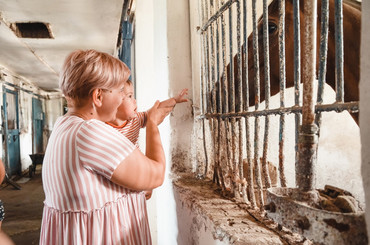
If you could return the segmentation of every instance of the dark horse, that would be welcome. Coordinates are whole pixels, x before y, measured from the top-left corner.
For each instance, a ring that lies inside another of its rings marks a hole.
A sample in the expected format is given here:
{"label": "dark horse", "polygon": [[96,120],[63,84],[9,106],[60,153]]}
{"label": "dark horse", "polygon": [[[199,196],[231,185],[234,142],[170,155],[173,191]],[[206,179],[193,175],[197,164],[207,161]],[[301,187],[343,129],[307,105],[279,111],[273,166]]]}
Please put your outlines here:
{"label": "dark horse", "polygon": [[[344,102],[359,101],[359,60],[361,25],[361,10],[350,2],[352,1],[344,1],[343,8],[343,24],[344,62]],[[279,1],[275,0],[268,6],[268,25],[269,41],[270,63],[270,73],[271,95],[276,95],[279,91],[279,50],[278,46],[279,40],[278,34],[279,18]],[[294,87],[294,39],[293,30],[294,26],[293,13],[293,0],[287,0],[285,4],[285,39],[286,69],[286,88]],[[330,11],[329,18],[329,28],[328,45],[326,83],[335,89],[335,47],[334,24],[334,0],[329,0],[329,7]],[[253,37],[252,34],[248,37],[248,69],[249,103],[250,106],[255,104],[255,100],[254,79],[255,73],[253,57]],[[265,97],[264,70],[263,30],[262,20],[260,20],[258,26],[258,41],[259,57],[260,79],[260,101],[264,101]],[[318,1],[317,46],[317,65],[319,62],[319,46],[321,26],[321,0]],[[303,46],[304,19],[303,0],[300,1],[301,42]],[[237,60],[237,56],[234,56],[234,77],[238,79],[239,71]],[[245,81],[245,67],[243,67],[242,72],[243,84]],[[351,114],[358,124],[358,113]],[[229,64],[226,73],[228,80],[229,74]],[[245,57],[242,57],[242,64],[244,64]],[[237,85],[235,90],[237,95]],[[304,50],[302,45],[302,52]]]}

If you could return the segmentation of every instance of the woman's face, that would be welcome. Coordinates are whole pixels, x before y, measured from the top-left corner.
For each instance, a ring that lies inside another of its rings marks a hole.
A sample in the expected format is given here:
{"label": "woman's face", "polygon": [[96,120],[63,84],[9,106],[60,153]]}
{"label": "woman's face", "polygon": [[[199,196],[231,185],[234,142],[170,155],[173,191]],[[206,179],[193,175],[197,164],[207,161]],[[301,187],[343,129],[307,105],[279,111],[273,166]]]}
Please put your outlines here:
{"label": "woman's face", "polygon": [[97,111],[99,115],[100,120],[105,121],[111,121],[116,119],[117,111],[118,108],[122,102],[123,98],[125,97],[124,88],[124,83],[122,83],[122,84],[114,88],[108,89],[103,89],[102,96],[103,96],[102,101],[102,106]]}
{"label": "woman's face", "polygon": [[137,107],[136,100],[134,97],[134,89],[132,84],[126,84],[124,88],[125,96],[122,101],[121,105],[119,106],[117,114],[117,118],[121,120],[129,120],[135,117],[137,112]]}

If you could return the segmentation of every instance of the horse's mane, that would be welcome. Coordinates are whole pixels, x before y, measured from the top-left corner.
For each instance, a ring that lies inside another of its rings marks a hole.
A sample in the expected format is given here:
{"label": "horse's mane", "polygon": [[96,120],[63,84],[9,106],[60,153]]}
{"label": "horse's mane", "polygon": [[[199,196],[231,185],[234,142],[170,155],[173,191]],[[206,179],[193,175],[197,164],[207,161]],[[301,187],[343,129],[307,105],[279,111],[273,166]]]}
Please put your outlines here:
{"label": "horse's mane", "polygon": [[343,2],[346,4],[351,6],[355,8],[360,11],[361,11],[361,1],[355,0],[344,0]]}

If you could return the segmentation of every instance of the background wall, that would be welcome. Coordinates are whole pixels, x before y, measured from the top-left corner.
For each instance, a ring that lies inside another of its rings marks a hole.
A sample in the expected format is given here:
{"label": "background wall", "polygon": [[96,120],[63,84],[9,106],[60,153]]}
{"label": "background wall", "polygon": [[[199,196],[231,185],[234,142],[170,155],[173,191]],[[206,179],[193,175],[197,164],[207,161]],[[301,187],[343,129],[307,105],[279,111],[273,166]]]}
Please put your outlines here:
{"label": "background wall", "polygon": [[[176,94],[183,88],[189,88],[191,96],[190,44],[188,2],[184,0],[173,1],[158,0],[154,1],[137,1],[135,15],[135,47],[136,89],[138,110],[148,110],[156,100],[164,100]],[[190,139],[192,127],[191,102],[177,105],[173,112],[159,127],[167,162],[165,183],[160,187],[154,190],[152,198],[148,201],[148,209],[153,240],[153,244],[168,245],[177,244],[178,228],[176,214],[176,209],[171,178],[171,168],[184,169],[192,165],[189,161]],[[140,140],[140,149],[145,152],[145,131],[142,130]],[[180,167],[175,167],[173,159],[177,159],[176,164]]]}
{"label": "background wall", "polygon": [[[0,67],[0,71],[2,74],[0,81],[1,87],[1,94],[2,94],[3,85],[10,90],[18,92],[19,126],[20,136],[19,134],[20,148],[21,171],[27,170],[32,161],[28,155],[33,153],[32,145],[33,139],[32,107],[32,98],[38,98],[42,101],[43,107],[43,111],[45,112],[44,131],[43,135],[44,139],[43,145],[46,147],[47,139],[51,131],[57,117],[63,114],[63,100],[60,93],[48,93],[40,89],[24,78],[13,73],[4,67]],[[3,145],[0,145],[3,155],[3,161],[5,158],[5,151],[2,149]],[[0,101],[0,105],[3,106],[3,97],[1,96]]]}

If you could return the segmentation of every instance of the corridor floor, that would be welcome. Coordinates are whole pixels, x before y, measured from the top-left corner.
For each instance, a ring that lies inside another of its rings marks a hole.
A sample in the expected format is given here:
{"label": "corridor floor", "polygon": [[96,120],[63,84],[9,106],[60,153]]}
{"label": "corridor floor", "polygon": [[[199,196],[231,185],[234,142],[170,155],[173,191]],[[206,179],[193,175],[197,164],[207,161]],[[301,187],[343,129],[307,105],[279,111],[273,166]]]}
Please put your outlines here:
{"label": "corridor floor", "polygon": [[[18,183],[22,190],[18,190],[4,181],[0,188],[0,199],[3,201],[5,210],[5,218],[2,225],[3,231],[9,235],[16,245],[22,245],[39,244],[39,238],[42,214],[44,197],[44,194],[42,186],[41,173],[41,169],[42,165],[37,165],[36,172],[34,176],[28,181],[24,183]],[[26,174],[22,179],[27,179],[29,174]]]}

